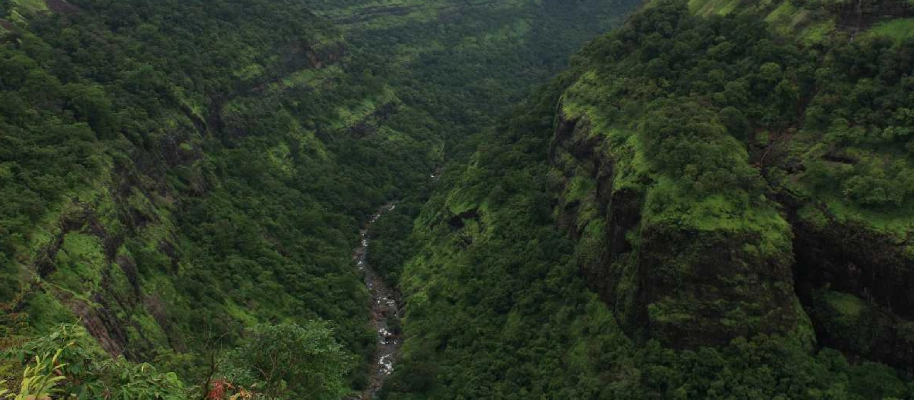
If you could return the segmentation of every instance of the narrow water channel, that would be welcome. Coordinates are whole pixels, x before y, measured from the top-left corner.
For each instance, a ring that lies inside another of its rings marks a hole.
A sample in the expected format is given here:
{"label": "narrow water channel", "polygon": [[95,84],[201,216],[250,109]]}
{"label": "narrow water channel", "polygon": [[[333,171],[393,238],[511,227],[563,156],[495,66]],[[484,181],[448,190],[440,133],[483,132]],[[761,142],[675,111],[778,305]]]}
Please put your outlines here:
{"label": "narrow water channel", "polygon": [[391,321],[400,317],[399,300],[399,294],[387,285],[382,276],[377,273],[367,261],[368,248],[371,239],[370,234],[372,225],[384,214],[394,210],[396,205],[391,203],[380,208],[361,231],[361,240],[359,246],[353,251],[353,258],[359,271],[363,273],[365,283],[371,295],[371,325],[377,334],[376,349],[372,359],[372,369],[368,388],[359,398],[363,400],[372,399],[382,386],[387,377],[393,372],[401,342],[399,332],[393,332]]}

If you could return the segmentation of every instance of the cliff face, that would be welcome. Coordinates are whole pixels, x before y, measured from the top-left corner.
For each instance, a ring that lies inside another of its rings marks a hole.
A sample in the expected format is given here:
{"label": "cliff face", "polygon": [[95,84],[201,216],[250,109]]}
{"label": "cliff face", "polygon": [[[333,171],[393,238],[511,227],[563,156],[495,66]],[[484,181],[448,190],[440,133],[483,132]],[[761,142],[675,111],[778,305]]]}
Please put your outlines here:
{"label": "cliff face", "polygon": [[[589,284],[612,308],[625,329],[639,340],[658,339],[666,345],[679,348],[692,348],[705,345],[722,345],[737,337],[749,337],[759,334],[792,334],[804,321],[793,293],[789,232],[781,230],[787,248],[768,254],[760,252],[766,232],[753,229],[693,224],[681,220],[653,219],[647,213],[665,213],[665,209],[644,210],[646,199],[656,195],[656,178],[647,173],[634,172],[633,161],[645,155],[631,152],[635,149],[613,148],[606,135],[592,130],[593,123],[585,117],[571,119],[566,115],[560,115],[551,153],[556,192],[563,194],[558,198],[557,221],[579,241],[577,259]],[[668,206],[675,212],[689,212],[675,204]]]}
{"label": "cliff face", "polygon": [[910,252],[910,242],[884,230],[865,220],[855,219],[842,220],[831,212],[829,207],[813,200],[796,216],[792,225],[795,233],[796,263],[793,267],[797,282],[797,293],[816,327],[817,334],[822,344],[841,349],[854,354],[906,368],[914,361],[914,314],[910,288],[914,285],[914,258]]}
{"label": "cliff face", "polygon": [[366,362],[375,338],[367,327],[367,295],[348,260],[359,227],[378,205],[391,200],[420,201],[440,170],[445,144],[452,145],[489,123],[533,82],[544,80],[565,64],[567,54],[620,19],[633,2],[413,1],[394,7],[370,1],[188,1],[163,3],[76,0],[40,2],[0,2],[0,199],[0,328],[21,336],[41,335],[61,323],[82,323],[108,353],[136,360],[195,361],[213,340],[225,340],[228,349],[244,327],[268,321],[327,319],[351,354],[354,386],[368,370]]}
{"label": "cliff face", "polygon": [[[56,8],[31,10],[20,2],[0,12],[12,20],[0,35],[0,133],[0,198],[0,314],[10,335],[38,335],[61,323],[81,323],[108,353],[140,361],[182,352],[192,359],[213,334],[237,337],[240,327],[275,318],[332,319],[351,352],[374,339],[365,329],[367,297],[348,263],[350,246],[364,217],[389,193],[424,183],[432,154],[411,151],[418,139],[392,129],[372,137],[355,137],[347,132],[380,109],[393,118],[405,108],[371,73],[372,63],[351,54],[341,34],[298,2],[226,2],[216,8],[198,1],[169,4],[124,3],[124,7],[88,0],[63,12]],[[400,155],[368,166],[356,160],[374,157],[365,148]],[[333,295],[323,279],[353,288]],[[368,183],[349,183],[352,177],[364,177]],[[397,145],[386,139],[397,134]]]}
{"label": "cliff face", "polygon": [[[770,8],[727,11],[741,16],[696,18],[693,12],[668,6],[646,10],[622,30],[596,41],[582,53],[575,82],[562,95],[550,152],[550,182],[556,197],[555,217],[558,225],[577,241],[576,259],[591,288],[610,306],[626,330],[641,340],[655,339],[679,349],[724,344],[737,337],[763,333],[787,335],[901,367],[912,366],[911,297],[914,271],[909,210],[912,204],[910,151],[895,152],[898,146],[911,150],[909,133],[911,122],[905,116],[914,99],[905,92],[914,74],[910,63],[896,64],[896,60],[909,59],[913,43],[891,39],[876,28],[893,22],[871,22],[857,32],[835,27],[833,41],[817,41],[808,28],[827,19],[827,13],[785,32]],[[874,56],[878,66],[859,63]],[[766,15],[770,25],[762,23],[757,14]]]}

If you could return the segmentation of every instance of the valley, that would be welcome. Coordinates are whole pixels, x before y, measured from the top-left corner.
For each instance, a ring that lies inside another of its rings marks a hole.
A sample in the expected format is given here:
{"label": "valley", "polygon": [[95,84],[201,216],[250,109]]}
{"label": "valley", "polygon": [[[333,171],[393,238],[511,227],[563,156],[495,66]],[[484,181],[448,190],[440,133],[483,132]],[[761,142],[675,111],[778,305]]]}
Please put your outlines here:
{"label": "valley", "polygon": [[0,399],[524,399],[901,399],[914,397],[914,291],[914,223],[914,42],[909,34],[911,6],[903,1],[597,0],[181,0],[0,0]]}
{"label": "valley", "polygon": [[363,280],[371,295],[371,325],[377,333],[377,343],[375,352],[371,359],[372,368],[366,393],[362,394],[360,398],[365,399],[373,398],[384,382],[394,369],[401,342],[401,333],[398,328],[400,315],[400,294],[389,286],[368,261],[367,252],[371,238],[371,226],[386,213],[395,210],[396,203],[389,203],[377,211],[370,219],[365,228],[360,231],[361,238],[360,245],[354,251],[353,258],[358,271],[364,275]]}

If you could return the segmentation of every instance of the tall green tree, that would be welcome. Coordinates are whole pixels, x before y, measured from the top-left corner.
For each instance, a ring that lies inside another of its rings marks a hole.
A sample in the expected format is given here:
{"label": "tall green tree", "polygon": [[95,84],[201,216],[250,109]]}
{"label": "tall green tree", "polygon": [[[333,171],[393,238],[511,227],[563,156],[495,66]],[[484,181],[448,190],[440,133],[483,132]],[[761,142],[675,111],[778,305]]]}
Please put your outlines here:
{"label": "tall green tree", "polygon": [[250,329],[243,345],[231,352],[224,358],[225,374],[229,381],[271,399],[336,400],[349,391],[346,378],[349,368],[351,355],[345,352],[325,323],[312,321],[302,324],[259,325]]}

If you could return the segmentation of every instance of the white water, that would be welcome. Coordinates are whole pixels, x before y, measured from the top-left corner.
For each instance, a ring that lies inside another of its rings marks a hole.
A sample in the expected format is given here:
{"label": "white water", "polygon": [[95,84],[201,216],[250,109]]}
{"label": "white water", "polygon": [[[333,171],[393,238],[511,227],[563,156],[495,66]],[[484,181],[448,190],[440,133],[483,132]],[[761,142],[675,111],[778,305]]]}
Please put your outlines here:
{"label": "white water", "polygon": [[361,232],[361,238],[360,245],[353,251],[353,256],[357,269],[364,274],[365,284],[371,294],[372,299],[371,308],[371,325],[377,333],[378,338],[375,352],[372,358],[372,368],[368,388],[359,398],[365,400],[373,398],[385,381],[394,370],[401,341],[399,333],[391,330],[390,323],[393,319],[401,317],[398,303],[399,294],[390,288],[383,279],[370,265],[367,261],[367,254],[370,241],[370,228],[385,213],[394,210],[396,206],[392,204],[388,204],[379,209],[371,218],[369,222]]}

